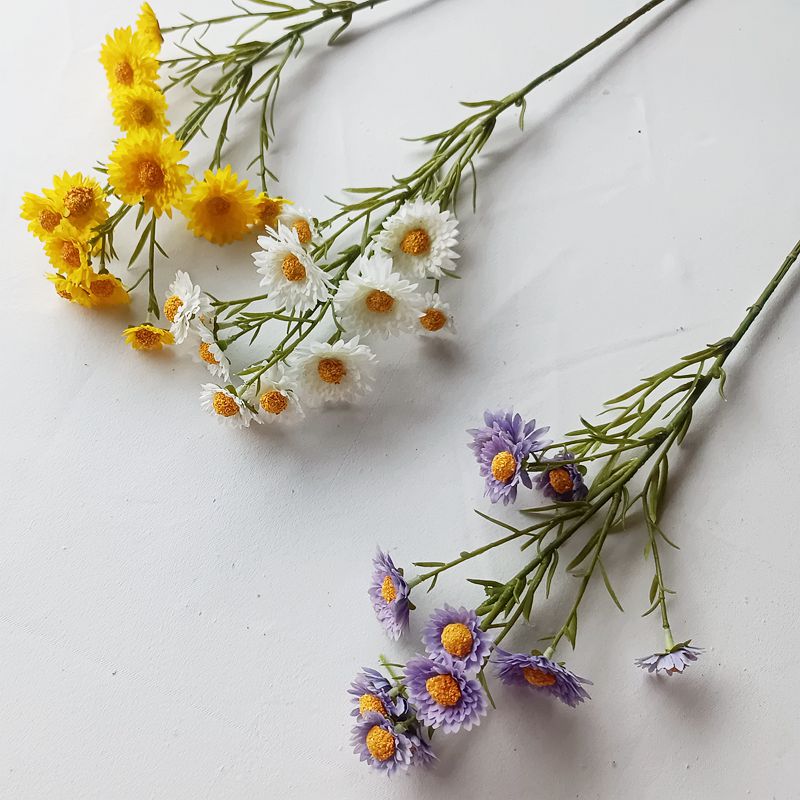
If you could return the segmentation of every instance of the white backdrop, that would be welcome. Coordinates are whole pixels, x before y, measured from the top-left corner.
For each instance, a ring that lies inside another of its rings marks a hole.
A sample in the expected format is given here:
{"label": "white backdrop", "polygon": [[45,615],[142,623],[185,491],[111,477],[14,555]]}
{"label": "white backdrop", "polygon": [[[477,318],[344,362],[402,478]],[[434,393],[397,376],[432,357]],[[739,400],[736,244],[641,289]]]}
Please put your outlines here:
{"label": "white backdrop", "polygon": [[[800,284],[795,274],[730,364],[727,403],[709,391],[673,477],[666,527],[683,549],[665,554],[675,633],[709,649],[681,679],[653,680],[632,665],[661,644],[658,620],[642,618],[650,579],[641,530],[616,539],[607,563],[626,613],[617,613],[600,584],[591,586],[571,667],[594,680],[593,701],[576,710],[498,687],[499,709],[470,734],[436,737],[439,766],[387,782],[350,754],[347,685],[359,666],[373,664],[381,651],[401,660],[411,656],[424,614],[444,602],[474,604],[480,594],[462,578],[510,574],[520,555],[512,549],[454,574],[423,598],[408,641],[393,647],[382,636],[366,597],[372,551],[379,542],[400,562],[441,558],[486,541],[496,532],[471,510],[489,511],[464,434],[485,408],[510,405],[561,432],[640,376],[730,332],[800,234],[797,55],[800,8],[794,1],[698,0],[670,4],[531,96],[524,135],[507,116],[480,161],[479,214],[463,213],[462,280],[446,286],[458,320],[458,337],[444,344],[406,340],[379,349],[384,366],[378,391],[360,407],[322,412],[297,431],[228,431],[199,409],[200,367],[175,352],[151,359],[126,349],[118,333],[142,308],[95,315],[61,302],[42,278],[47,263],[16,214],[22,192],[45,185],[55,171],[90,169],[114,136],[97,50],[104,33],[135,18],[134,3],[106,0],[7,4],[4,12],[3,105],[4,366],[0,566],[0,797],[97,799],[582,797],[798,797],[798,545],[795,502]],[[504,96],[633,10],[633,0],[395,1],[356,17],[345,46],[327,50],[314,38],[283,84],[272,167],[283,179],[278,189],[324,216],[340,186],[380,183],[416,164],[425,151],[399,138],[434,130],[461,117],[458,100]],[[255,286],[247,243],[222,250],[190,238],[177,221],[163,236],[172,258],[157,280],[162,294],[171,268],[186,268],[214,293]],[[569,586],[509,643],[529,648],[562,618]],[[184,9],[199,17],[220,12],[214,0],[164,0],[154,6],[166,25]],[[240,169],[253,155],[248,129],[237,128],[229,156]],[[209,157],[202,143],[190,160],[198,170]],[[181,120],[189,99],[183,94],[170,118]]]}

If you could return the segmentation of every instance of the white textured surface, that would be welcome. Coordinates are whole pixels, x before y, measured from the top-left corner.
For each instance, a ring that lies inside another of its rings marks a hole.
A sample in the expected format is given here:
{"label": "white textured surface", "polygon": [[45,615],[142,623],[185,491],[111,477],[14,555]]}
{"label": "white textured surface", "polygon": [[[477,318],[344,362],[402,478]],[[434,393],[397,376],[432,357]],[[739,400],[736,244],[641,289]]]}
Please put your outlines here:
{"label": "white textured surface", "polygon": [[[511,404],[562,431],[640,375],[730,331],[800,234],[797,55],[800,8],[794,1],[691,0],[638,26],[530,97],[525,135],[506,117],[480,164],[479,214],[463,214],[462,280],[447,287],[459,321],[459,338],[441,346],[409,340],[383,350],[382,387],[360,408],[322,413],[293,435],[261,430],[233,434],[204,416],[198,406],[199,367],[176,354],[147,359],[124,349],[118,331],[134,312],[96,316],[60,302],[41,277],[46,261],[15,215],[19,196],[63,169],[86,170],[108,151],[113,132],[96,50],[105,31],[134,19],[134,5],[117,0],[9,4],[4,13],[3,108],[4,364],[0,568],[0,797],[93,799],[589,797],[797,797],[798,542],[795,500],[800,299],[796,274],[730,364],[727,403],[707,397],[674,477],[666,525],[683,550],[665,554],[676,633],[710,649],[682,679],[652,680],[631,664],[661,643],[657,620],[642,619],[651,569],[641,561],[642,531],[616,539],[607,564],[627,614],[616,612],[600,585],[591,588],[571,666],[594,680],[593,701],[577,711],[498,688],[499,708],[474,733],[436,738],[439,767],[386,783],[349,754],[346,686],[355,671],[384,651],[401,660],[413,653],[415,637],[395,648],[384,641],[365,597],[370,555],[378,541],[401,562],[440,558],[484,542],[495,531],[470,509],[487,509],[463,433],[485,407]],[[415,163],[422,151],[400,140],[459,118],[458,100],[501,96],[569,53],[635,7],[631,0],[527,0],[394,3],[356,18],[346,47],[306,52],[288,71],[279,106],[279,144],[272,159],[284,192],[324,214],[322,195],[345,185],[375,184]],[[223,250],[189,239],[177,224],[164,236],[173,267],[189,268],[213,291],[255,284],[245,246]],[[462,577],[510,574],[520,556],[512,549],[454,575],[420,602],[416,628],[434,604],[476,602]],[[564,589],[512,643],[528,647],[560,621],[568,597]],[[198,16],[220,9],[214,1],[166,0],[155,6],[166,24],[183,8]],[[250,141],[233,151],[236,164],[249,162]],[[192,155],[195,168],[208,158],[203,146]]]}

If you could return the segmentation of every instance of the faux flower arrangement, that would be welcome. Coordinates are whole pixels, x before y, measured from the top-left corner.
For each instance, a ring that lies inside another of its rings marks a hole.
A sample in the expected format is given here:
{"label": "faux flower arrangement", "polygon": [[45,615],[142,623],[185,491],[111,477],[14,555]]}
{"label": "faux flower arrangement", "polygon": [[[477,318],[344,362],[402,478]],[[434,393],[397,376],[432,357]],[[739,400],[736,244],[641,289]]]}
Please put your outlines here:
{"label": "faux flower arrangement", "polygon": [[[442,279],[456,276],[459,223],[454,213],[465,171],[472,173],[473,209],[478,179],[474,162],[491,137],[501,113],[516,107],[522,129],[527,95],[665,1],[651,0],[605,33],[503,99],[465,103],[471,112],[455,126],[420,139],[434,151],[414,172],[385,186],[347,189],[359,199],[344,204],[330,217],[322,220],[285,198],[269,194],[267,155],[275,134],[274,115],[281,78],[289,60],[301,53],[306,35],[322,25],[337,24],[329,42],[334,43],[356,13],[388,0],[317,2],[302,6],[253,0],[229,15],[163,28],[146,2],[134,28],[118,28],[104,41],[99,58],[108,78],[112,115],[122,135],[98,170],[101,180],[80,173],[55,176],[52,187],[23,197],[22,215],[42,244],[54,270],[48,276],[60,298],[89,309],[129,304],[137,287],[147,280],[147,312],[121,333],[133,350],[151,352],[175,345],[187,345],[214,379],[202,385],[200,402],[215,418],[233,427],[248,427],[250,423],[301,420],[305,408],[355,400],[372,388],[377,376],[376,340],[397,335],[444,336],[454,330],[449,304],[440,292]],[[156,262],[166,252],[157,238],[157,222],[176,211],[185,217],[189,232],[219,246],[251,236],[259,246],[252,259],[263,291],[250,297],[223,300],[195,284],[186,270],[178,270],[161,301],[156,288]],[[223,159],[230,119],[250,101],[260,106],[256,155],[249,167],[256,167],[261,191],[255,191]],[[146,259],[147,267],[131,284],[108,269],[118,257],[113,238],[120,224],[131,217],[140,236],[127,261],[129,269]],[[213,111],[224,108],[208,169],[198,179],[190,174],[188,144],[209,126]],[[279,331],[277,345],[236,370],[229,359],[230,345],[246,337],[251,348],[266,327]],[[177,87],[191,88],[200,96],[188,117],[171,134],[165,93]],[[199,40],[210,25],[244,22],[249,28],[225,51],[213,52]],[[195,47],[179,43],[180,56],[158,61],[165,34],[196,34]],[[257,30],[280,24],[280,33],[266,42],[250,38]],[[163,90],[158,83],[161,66],[173,71]],[[199,88],[198,79],[217,75],[209,90]],[[168,326],[156,324],[162,312]]]}
{"label": "faux flower arrangement", "polygon": [[[484,588],[485,600],[475,609],[445,607],[433,613],[421,635],[426,655],[413,658],[403,665],[380,659],[389,676],[367,669],[353,683],[355,725],[352,738],[355,752],[371,766],[386,773],[435,760],[430,738],[437,729],[450,733],[475,726],[493,703],[487,675],[526,691],[547,694],[574,708],[589,699],[589,680],[574,673],[554,655],[564,638],[575,648],[581,604],[591,579],[598,573],[614,605],[623,610],[601,557],[611,535],[644,533],[644,556],[652,562],[653,576],[644,617],[658,611],[664,638],[663,648],[634,662],[648,673],[667,676],[680,675],[704,652],[688,639],[676,642],[668,616],[668,594],[659,551],[663,545],[677,547],[662,529],[671,455],[690,431],[694,407],[709,387],[716,384],[722,398],[726,377],[724,365],[800,255],[799,241],[732,334],[687,356],[607,402],[596,424],[581,418],[581,426],[556,443],[547,438],[549,429],[510,411],[485,412],[482,425],[469,431],[471,448],[491,503],[514,504],[522,487],[542,498],[521,511],[534,522],[518,528],[478,512],[482,517],[505,530],[502,536],[451,560],[413,562],[425,571],[410,580],[387,553],[377,551],[368,592],[376,617],[391,640],[397,641],[409,630],[413,591],[427,583],[431,592],[440,574],[512,541],[533,553],[515,574],[504,579],[472,578],[467,580]],[[533,627],[540,624],[564,545],[576,536],[580,549],[562,571],[564,579],[577,581],[573,602],[556,632],[534,640],[548,642],[545,651],[509,652],[499,646],[521,620]],[[642,511],[643,526],[628,520],[638,508]]]}

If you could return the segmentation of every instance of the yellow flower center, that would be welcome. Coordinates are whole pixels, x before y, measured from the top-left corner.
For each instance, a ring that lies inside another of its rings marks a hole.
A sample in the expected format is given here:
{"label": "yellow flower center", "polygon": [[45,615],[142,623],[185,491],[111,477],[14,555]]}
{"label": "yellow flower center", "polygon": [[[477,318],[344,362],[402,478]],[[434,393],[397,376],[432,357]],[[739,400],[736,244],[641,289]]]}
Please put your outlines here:
{"label": "yellow flower center", "polygon": [[306,276],[306,272],[305,268],[298,258],[292,254],[288,254],[284,259],[282,263],[282,271],[286,279],[291,282],[302,281]]}
{"label": "yellow flower center", "polygon": [[436,332],[442,329],[445,325],[447,321],[447,316],[440,310],[432,307],[425,310],[425,314],[420,319],[420,325],[427,330],[431,332]]}
{"label": "yellow flower center", "polygon": [[267,197],[260,201],[258,209],[258,217],[260,222],[266,226],[276,228],[276,218],[281,213],[283,204],[280,201]]}
{"label": "yellow flower center", "polygon": [[364,694],[359,699],[359,713],[363,715],[370,711],[379,713],[384,716],[387,716],[386,710],[382,702],[377,696],[370,694]]}
{"label": "yellow flower center", "polygon": [[132,84],[134,75],[132,66],[126,61],[121,61],[115,66],[114,73],[116,79],[118,83],[128,86]]}
{"label": "yellow flower center", "polygon": [[517,465],[515,458],[510,451],[502,451],[495,455],[491,463],[491,472],[494,478],[500,482],[505,483],[509,481],[514,475],[516,471]]}
{"label": "yellow flower center", "polygon": [[406,233],[400,243],[400,248],[403,253],[416,256],[429,252],[430,248],[430,238],[427,232],[421,228],[415,228]]}
{"label": "yellow flower center", "polygon": [[368,310],[374,313],[387,313],[391,311],[394,305],[395,301],[393,297],[384,291],[375,289],[368,294],[365,299],[365,304]]}
{"label": "yellow flower center", "polygon": [[79,216],[86,214],[92,208],[94,201],[94,194],[91,188],[84,186],[77,186],[69,190],[64,199],[64,204],[70,215]]}
{"label": "yellow flower center", "polygon": [[215,196],[208,200],[207,204],[208,212],[214,216],[222,216],[228,213],[231,207],[230,201],[224,197],[220,196]]}
{"label": "yellow flower center", "polygon": [[533,667],[524,667],[522,671],[525,679],[529,684],[538,687],[546,687],[554,685],[556,682],[556,677],[550,673]]}
{"label": "yellow flower center", "polygon": [[81,263],[80,252],[79,248],[71,241],[62,241],[61,253],[63,261],[70,267],[74,269],[79,267]]}
{"label": "yellow flower center", "polygon": [[561,494],[572,491],[574,487],[574,483],[567,469],[559,467],[550,471],[548,477],[549,483],[556,493]]}
{"label": "yellow flower center", "polygon": [[259,402],[262,409],[269,414],[278,415],[285,411],[288,406],[288,399],[284,394],[277,390],[271,390],[264,393],[260,396]]}
{"label": "yellow flower center", "polygon": [[137,343],[141,349],[147,350],[156,349],[160,343],[161,339],[160,335],[154,330],[148,327],[140,327],[135,331],[134,336]]}
{"label": "yellow flower center", "polygon": [[148,190],[154,190],[163,187],[165,177],[164,172],[160,165],[154,159],[145,159],[140,162],[138,166],[137,176],[140,185]]}
{"label": "yellow flower center", "polygon": [[472,649],[474,638],[468,627],[461,623],[449,623],[442,631],[440,638],[441,643],[444,649],[450,654],[458,658],[462,658],[469,654]]}
{"label": "yellow flower center", "polygon": [[346,367],[341,360],[334,358],[324,358],[319,361],[317,368],[318,374],[321,380],[330,384],[340,384],[347,372]]}
{"label": "yellow flower center", "polygon": [[184,304],[182,299],[176,295],[168,297],[164,305],[164,312],[165,316],[171,323],[174,322],[177,315],[180,309]]}
{"label": "yellow flower center", "polygon": [[239,411],[239,407],[234,398],[225,392],[219,391],[213,395],[212,403],[214,411],[220,416],[229,417],[235,416]]}
{"label": "yellow flower center", "polygon": [[304,219],[300,219],[293,223],[292,227],[297,234],[300,243],[305,245],[311,242],[312,236],[311,228],[309,222]]}
{"label": "yellow flower center", "polygon": [[154,116],[154,112],[151,106],[147,103],[141,100],[136,100],[129,106],[129,113],[131,118],[137,125],[144,126],[148,125],[153,122]]}
{"label": "yellow flower center", "polygon": [[387,604],[393,602],[397,596],[397,592],[391,577],[387,575],[384,578],[381,585],[381,596]]}
{"label": "yellow flower center", "polygon": [[204,341],[200,343],[198,350],[199,357],[205,362],[209,364],[217,365],[219,362],[211,351],[209,343]]}
{"label": "yellow flower center", "polygon": [[50,209],[43,209],[39,214],[38,219],[41,226],[48,233],[52,232],[58,225],[62,218],[60,214]]}
{"label": "yellow flower center", "polygon": [[462,697],[457,681],[449,674],[434,676],[426,680],[426,689],[433,700],[439,705],[445,707],[451,707],[457,704]]}
{"label": "yellow flower center", "polygon": [[106,298],[112,296],[114,292],[115,284],[111,279],[105,278],[100,278],[90,282],[90,291],[93,295]]}
{"label": "yellow flower center", "polygon": [[371,728],[367,734],[365,741],[367,748],[372,756],[380,762],[384,762],[394,757],[396,749],[395,740],[393,733],[377,725]]}

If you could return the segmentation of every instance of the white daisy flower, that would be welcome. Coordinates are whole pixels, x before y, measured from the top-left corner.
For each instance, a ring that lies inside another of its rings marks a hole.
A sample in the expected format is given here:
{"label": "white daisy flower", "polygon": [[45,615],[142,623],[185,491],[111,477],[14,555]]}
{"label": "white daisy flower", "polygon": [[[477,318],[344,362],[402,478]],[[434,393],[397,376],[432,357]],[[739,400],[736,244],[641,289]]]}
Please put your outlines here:
{"label": "white daisy flower", "polygon": [[360,344],[357,336],[347,341],[340,340],[333,344],[320,342],[302,343],[296,350],[292,359],[290,374],[305,402],[311,405],[319,405],[325,402],[347,402],[352,401],[372,388],[376,362],[375,356],[366,345]]}
{"label": "white daisy flower", "polygon": [[197,347],[194,354],[196,360],[204,364],[212,375],[220,378],[227,383],[230,379],[230,362],[219,345],[211,329],[197,319],[192,327],[197,339]]}
{"label": "white daisy flower", "polygon": [[202,407],[214,415],[222,422],[234,428],[248,427],[250,423],[255,417],[242,399],[228,389],[213,383],[202,384],[202,392],[200,398]]}
{"label": "white daisy flower", "polygon": [[382,230],[376,235],[376,244],[392,258],[395,270],[412,278],[434,277],[439,278],[447,271],[455,270],[454,260],[460,256],[451,249],[457,245],[458,221],[449,211],[441,211],[438,202],[430,203],[418,198],[404,204],[396,213],[384,221]]}
{"label": "white daisy flower", "polygon": [[340,283],[334,302],[336,313],[343,327],[349,332],[361,335],[379,334],[385,337],[415,330],[423,312],[423,297],[417,292],[418,284],[409,281],[392,271],[392,260],[377,251],[370,257],[362,256],[359,260],[357,269],[352,276]]}
{"label": "white daisy flower", "polygon": [[212,308],[210,300],[201,290],[199,286],[193,284],[188,273],[178,270],[166,294],[166,298],[163,310],[166,318],[171,323],[170,332],[178,344],[185,340],[189,332],[189,327],[192,320],[211,314]]}
{"label": "white daisy flower", "polygon": [[327,300],[329,296],[330,280],[326,274],[313,260],[301,244],[296,231],[280,223],[277,232],[272,232],[267,236],[257,237],[262,250],[252,254],[258,272],[263,276],[260,285],[266,288],[270,299],[276,308],[285,308],[303,312],[315,307],[318,302]]}
{"label": "white daisy flower", "polygon": [[304,208],[290,204],[283,204],[281,212],[277,217],[277,228],[282,224],[297,234],[300,244],[304,247],[308,247],[317,237],[319,233],[315,218]]}
{"label": "white daisy flower", "polygon": [[455,333],[455,326],[450,311],[450,306],[440,298],[438,293],[426,292],[421,314],[417,322],[417,333],[424,335],[431,335],[446,332]]}
{"label": "white daisy flower", "polygon": [[245,390],[244,397],[256,410],[259,419],[265,422],[270,423],[277,421],[285,424],[291,424],[299,421],[305,416],[294,390],[294,383],[284,370],[276,366],[271,368],[255,382]]}

